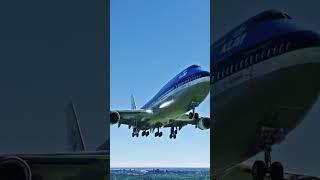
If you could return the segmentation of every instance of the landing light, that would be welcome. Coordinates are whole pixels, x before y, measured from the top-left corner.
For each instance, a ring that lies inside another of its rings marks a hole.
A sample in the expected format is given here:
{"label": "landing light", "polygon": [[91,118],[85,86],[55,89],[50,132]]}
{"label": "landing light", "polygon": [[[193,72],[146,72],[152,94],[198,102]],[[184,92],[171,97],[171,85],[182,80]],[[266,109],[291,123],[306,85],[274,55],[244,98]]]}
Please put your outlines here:
{"label": "landing light", "polygon": [[147,109],[146,112],[148,113],[152,113],[152,110],[151,109]]}
{"label": "landing light", "polygon": [[161,104],[159,108],[163,108],[168,106],[174,102],[173,98],[172,100],[167,101]]}

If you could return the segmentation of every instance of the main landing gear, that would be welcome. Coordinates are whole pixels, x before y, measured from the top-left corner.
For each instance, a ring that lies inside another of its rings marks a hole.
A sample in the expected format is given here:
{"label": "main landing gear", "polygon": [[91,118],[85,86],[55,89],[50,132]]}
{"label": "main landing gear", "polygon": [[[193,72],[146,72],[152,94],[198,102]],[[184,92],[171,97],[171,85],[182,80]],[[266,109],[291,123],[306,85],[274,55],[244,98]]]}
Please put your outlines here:
{"label": "main landing gear", "polygon": [[160,128],[158,126],[157,131],[156,133],[155,131],[155,137],[162,137],[163,133],[161,131],[160,133]]}
{"label": "main landing gear", "polygon": [[176,139],[176,137],[178,130],[177,129],[179,128],[175,127],[171,127],[171,131],[169,132],[171,132],[169,137],[170,137],[171,140],[173,138]]}
{"label": "main landing gear", "polygon": [[145,131],[147,130],[143,131],[142,132],[142,136],[147,136],[145,137],[149,136],[149,131]]}
{"label": "main landing gear", "polygon": [[274,143],[278,143],[282,141],[284,137],[283,129],[276,129],[264,127],[262,127],[258,133],[258,137],[259,137],[257,146],[258,150],[263,150],[264,152],[264,161],[259,160],[255,161],[252,167],[252,175],[254,180],[263,180],[267,173],[269,173],[271,178],[271,180],[283,180],[284,176],[284,170],[282,164],[279,162],[272,162],[271,159],[271,155],[272,147],[271,147]]}

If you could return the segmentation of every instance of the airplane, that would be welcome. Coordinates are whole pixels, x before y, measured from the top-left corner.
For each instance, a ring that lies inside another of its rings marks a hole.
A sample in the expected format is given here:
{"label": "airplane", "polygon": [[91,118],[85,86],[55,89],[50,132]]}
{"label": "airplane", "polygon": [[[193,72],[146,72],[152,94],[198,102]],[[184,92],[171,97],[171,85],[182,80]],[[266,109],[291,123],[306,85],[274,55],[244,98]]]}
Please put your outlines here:
{"label": "airplane", "polygon": [[[139,131],[142,131],[142,136],[147,136],[157,128],[155,133],[155,137],[161,137],[163,133],[160,130],[161,127],[171,127],[170,139],[176,139],[177,132],[184,126],[189,124],[194,125],[201,130],[210,129],[210,119],[207,117],[200,117],[198,113],[194,109],[202,102],[209,93],[210,85],[210,72],[203,70],[199,65],[192,65],[185,69],[168,82],[157,94],[140,109],[136,109],[136,105],[133,96],[131,96],[131,110],[114,110],[110,112],[110,119],[111,125],[118,123],[118,128],[122,124],[128,125],[129,129],[133,127],[132,137],[139,137]],[[188,114],[186,114],[189,110],[193,110]]]}
{"label": "airplane", "polygon": [[104,149],[104,144],[96,149],[98,151],[88,151],[84,142],[82,133],[80,127],[77,114],[74,105],[71,101],[65,109],[67,124],[67,129],[68,151],[66,152],[49,153],[41,154],[8,154],[0,155],[0,179],[7,180],[73,180],[102,179],[108,179],[109,167],[109,149]]}
{"label": "airplane", "polygon": [[275,180],[289,179],[290,173],[285,171],[281,162],[271,160],[272,145],[281,143],[289,133],[297,127],[317,100],[320,88],[319,78],[320,74],[320,36],[318,32],[300,27],[287,13],[276,10],[268,10],[253,17],[236,27],[211,45],[210,55],[211,67],[211,93],[211,117],[215,116],[212,121],[211,152],[212,174],[215,179],[222,179],[234,170],[243,167],[242,163],[260,152],[264,153],[264,160],[256,160],[249,171],[245,171],[249,167],[243,168],[243,172],[250,172],[253,180],[262,180],[266,177]]}

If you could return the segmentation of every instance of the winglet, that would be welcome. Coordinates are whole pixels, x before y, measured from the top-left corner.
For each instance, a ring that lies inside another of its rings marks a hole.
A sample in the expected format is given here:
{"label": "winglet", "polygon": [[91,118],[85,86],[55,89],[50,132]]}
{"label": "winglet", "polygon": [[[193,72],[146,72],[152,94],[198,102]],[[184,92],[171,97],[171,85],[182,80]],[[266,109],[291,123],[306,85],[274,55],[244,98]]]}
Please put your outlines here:
{"label": "winglet", "polygon": [[131,109],[134,110],[136,109],[136,105],[135,100],[133,95],[131,95]]}
{"label": "winglet", "polygon": [[82,151],[86,151],[86,147],[84,142],[81,130],[79,123],[78,117],[76,112],[75,107],[72,101],[70,99],[70,102],[65,109],[66,118],[67,130],[67,136],[68,150],[74,152]]}

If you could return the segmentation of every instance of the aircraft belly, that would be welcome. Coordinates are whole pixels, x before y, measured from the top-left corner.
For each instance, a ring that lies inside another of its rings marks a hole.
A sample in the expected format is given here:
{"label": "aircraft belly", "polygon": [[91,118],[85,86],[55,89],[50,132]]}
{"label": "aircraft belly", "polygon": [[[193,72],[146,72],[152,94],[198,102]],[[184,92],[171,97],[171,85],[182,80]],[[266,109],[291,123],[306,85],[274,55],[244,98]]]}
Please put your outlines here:
{"label": "aircraft belly", "polygon": [[[212,155],[213,168],[217,174],[253,156],[257,151],[254,147],[256,143],[258,129],[262,126],[277,128],[283,128],[286,134],[293,129],[302,121],[304,116],[316,100],[320,89],[320,85],[317,80],[320,75],[320,60],[319,49],[315,48],[307,48],[292,53],[274,58],[274,60],[268,60],[255,65],[251,70],[250,79],[243,81],[235,86],[229,85],[229,88],[219,87],[221,89],[216,93],[212,93],[212,97],[211,110],[214,118],[213,125],[213,138],[211,138],[214,156]],[[215,88],[218,84],[213,84],[211,92],[215,92]]]}

